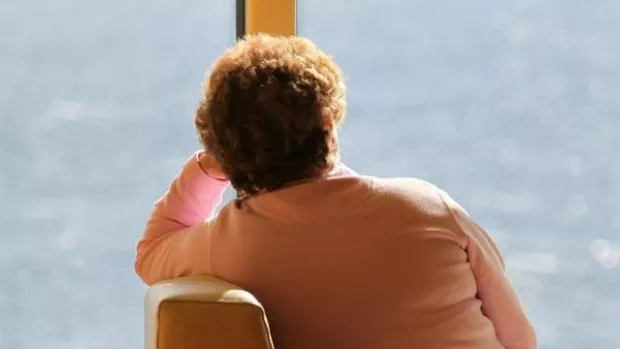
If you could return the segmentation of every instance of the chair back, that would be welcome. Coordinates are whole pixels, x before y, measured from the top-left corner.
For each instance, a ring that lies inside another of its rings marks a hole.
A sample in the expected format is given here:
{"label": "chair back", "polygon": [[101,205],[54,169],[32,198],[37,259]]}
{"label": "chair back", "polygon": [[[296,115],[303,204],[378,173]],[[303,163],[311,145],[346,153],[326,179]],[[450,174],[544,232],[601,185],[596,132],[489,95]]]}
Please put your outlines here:
{"label": "chair back", "polygon": [[267,320],[263,307],[253,295],[237,286],[212,276],[188,277],[161,282],[149,287],[146,294],[145,315],[145,349],[274,349]]}

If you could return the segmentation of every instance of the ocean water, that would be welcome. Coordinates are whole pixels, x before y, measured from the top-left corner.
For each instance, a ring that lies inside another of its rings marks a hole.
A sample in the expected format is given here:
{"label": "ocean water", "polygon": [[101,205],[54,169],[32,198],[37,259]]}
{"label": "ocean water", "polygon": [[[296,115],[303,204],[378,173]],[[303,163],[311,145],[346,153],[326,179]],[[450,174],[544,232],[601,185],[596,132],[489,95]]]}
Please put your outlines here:
{"label": "ocean water", "polygon": [[[300,35],[308,36],[333,55],[346,72],[350,107],[341,135],[345,162],[360,172],[383,176],[418,176],[444,188],[493,234],[504,254],[512,278],[537,329],[542,349],[620,348],[620,142],[620,1],[488,1],[355,0],[300,0]],[[199,147],[191,123],[206,68],[234,39],[234,2],[222,0],[152,1],[2,0],[0,10],[0,349],[118,349],[141,348],[144,287],[133,272],[134,247],[155,199],[161,195],[188,155]]]}

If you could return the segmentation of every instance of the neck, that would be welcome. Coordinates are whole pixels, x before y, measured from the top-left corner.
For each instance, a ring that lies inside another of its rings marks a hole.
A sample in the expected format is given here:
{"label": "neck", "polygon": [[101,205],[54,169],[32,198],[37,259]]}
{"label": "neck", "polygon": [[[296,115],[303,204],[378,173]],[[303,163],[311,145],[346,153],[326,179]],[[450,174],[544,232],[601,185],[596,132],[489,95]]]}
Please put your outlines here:
{"label": "neck", "polygon": [[339,162],[330,162],[330,165],[326,168],[315,174],[310,175],[304,178],[287,182],[278,188],[273,190],[261,189],[255,194],[248,194],[244,191],[240,190],[237,190],[237,199],[244,199],[253,196],[268,192],[272,192],[291,187],[303,184],[327,177],[335,171],[337,170]]}

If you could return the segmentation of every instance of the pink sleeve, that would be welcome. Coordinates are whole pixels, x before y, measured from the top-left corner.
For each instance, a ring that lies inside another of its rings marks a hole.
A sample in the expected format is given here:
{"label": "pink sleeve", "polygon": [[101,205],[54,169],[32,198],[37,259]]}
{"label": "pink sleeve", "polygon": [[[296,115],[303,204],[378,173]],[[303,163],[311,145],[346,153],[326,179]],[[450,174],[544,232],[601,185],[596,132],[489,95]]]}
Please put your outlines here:
{"label": "pink sleeve", "polygon": [[181,172],[173,181],[168,190],[156,203],[151,215],[147,222],[145,231],[142,238],[138,243],[135,267],[137,273],[148,285],[162,280],[192,274],[197,267],[197,263],[204,262],[205,252],[209,247],[204,243],[208,242],[209,224],[206,219],[213,215],[220,202],[229,182],[214,179],[207,175],[200,167],[196,153],[185,163]]}
{"label": "pink sleeve", "polygon": [[506,349],[533,349],[537,348],[535,332],[507,275],[502,257],[495,243],[486,231],[470,218],[464,209],[454,201],[446,193],[441,194],[450,209],[457,223],[467,238],[467,252],[472,270],[476,279],[478,291],[478,296],[482,302],[482,311],[493,323],[499,340]]}

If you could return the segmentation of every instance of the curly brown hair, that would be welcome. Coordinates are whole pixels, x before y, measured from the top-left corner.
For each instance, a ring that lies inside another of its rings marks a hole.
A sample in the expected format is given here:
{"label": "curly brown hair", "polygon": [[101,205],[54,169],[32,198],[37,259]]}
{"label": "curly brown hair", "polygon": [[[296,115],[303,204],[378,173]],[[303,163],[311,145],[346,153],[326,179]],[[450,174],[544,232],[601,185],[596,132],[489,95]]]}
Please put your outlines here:
{"label": "curly brown hair", "polygon": [[262,34],[248,36],[227,51],[214,64],[207,78],[204,95],[195,116],[195,123],[201,142],[207,151],[215,157],[236,190],[247,195],[276,190],[291,182],[320,176],[333,167],[339,159],[339,152],[335,129],[343,120],[346,108],[345,87],[341,69],[332,59],[309,40],[297,37],[275,37]]}

